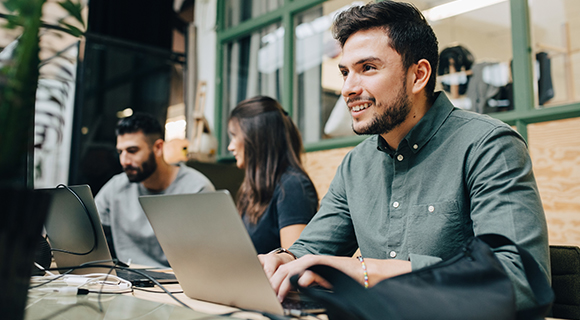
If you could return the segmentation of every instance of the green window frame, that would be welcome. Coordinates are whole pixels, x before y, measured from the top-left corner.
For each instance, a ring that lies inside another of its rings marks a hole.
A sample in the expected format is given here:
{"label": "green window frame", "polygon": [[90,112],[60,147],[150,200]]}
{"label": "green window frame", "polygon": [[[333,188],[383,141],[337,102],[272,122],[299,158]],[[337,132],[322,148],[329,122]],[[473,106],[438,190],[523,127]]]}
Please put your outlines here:
{"label": "green window frame", "polygon": [[[533,85],[534,77],[533,73],[532,48],[529,8],[527,0],[510,0],[512,35],[514,94],[514,109],[510,111],[491,114],[489,115],[516,127],[517,131],[527,140],[527,125],[535,123],[571,118],[580,117],[580,102],[545,108],[536,108]],[[226,43],[249,34],[274,23],[280,22],[286,30],[294,30],[294,16],[326,1],[327,0],[285,0],[283,5],[277,9],[241,23],[234,27],[225,29],[225,0],[218,0],[217,7],[217,27],[215,111],[215,132],[220,146],[217,150],[222,150],[223,136],[223,126],[228,115],[223,113],[223,77],[224,55],[223,48]],[[281,103],[291,115],[294,104],[294,32],[284,32],[284,65],[282,70],[283,88]],[[336,138],[305,144],[305,148],[307,152],[354,146],[366,138],[366,136],[352,136],[354,137]],[[218,160],[232,158],[228,155],[218,154]]]}

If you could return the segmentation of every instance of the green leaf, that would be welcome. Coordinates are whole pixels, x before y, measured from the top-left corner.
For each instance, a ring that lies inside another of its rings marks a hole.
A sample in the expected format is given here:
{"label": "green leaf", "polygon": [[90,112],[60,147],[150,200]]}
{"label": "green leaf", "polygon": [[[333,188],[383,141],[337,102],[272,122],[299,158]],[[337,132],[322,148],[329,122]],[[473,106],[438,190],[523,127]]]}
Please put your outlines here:
{"label": "green leaf", "polygon": [[86,26],[81,13],[82,9],[82,7],[80,3],[74,3],[70,0],[67,0],[57,3],[63,8],[72,16],[79,22],[81,23],[84,28],[86,28]]}
{"label": "green leaf", "polygon": [[22,26],[23,22],[21,17],[14,15],[8,15],[6,16],[5,17],[7,22],[3,27],[3,28],[8,29],[14,29],[19,26]]}
{"label": "green leaf", "polygon": [[18,10],[22,5],[21,0],[7,0],[3,1],[3,3],[4,7],[10,12],[20,11]]}
{"label": "green leaf", "polygon": [[70,34],[76,37],[80,37],[80,36],[84,35],[84,32],[78,28],[67,23],[63,22],[61,22],[63,28],[67,29]]}

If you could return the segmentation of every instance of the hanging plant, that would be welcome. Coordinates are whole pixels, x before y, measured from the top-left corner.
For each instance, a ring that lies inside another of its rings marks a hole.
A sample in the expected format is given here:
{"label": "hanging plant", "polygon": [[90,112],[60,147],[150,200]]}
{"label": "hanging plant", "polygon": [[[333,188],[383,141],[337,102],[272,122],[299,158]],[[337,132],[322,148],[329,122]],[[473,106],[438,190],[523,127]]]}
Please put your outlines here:
{"label": "hanging plant", "polygon": [[[34,146],[34,117],[39,76],[40,30],[44,27],[52,27],[77,37],[82,36],[86,27],[81,13],[83,5],[67,0],[58,2],[59,6],[67,12],[67,16],[58,20],[57,25],[48,25],[42,22],[42,8],[47,0],[4,0],[3,5],[12,14],[4,15],[6,22],[1,28],[10,29],[21,28],[22,32],[9,56],[2,64],[0,71],[0,186],[24,186],[32,189],[32,157]],[[44,98],[63,104],[61,97],[55,92]]]}

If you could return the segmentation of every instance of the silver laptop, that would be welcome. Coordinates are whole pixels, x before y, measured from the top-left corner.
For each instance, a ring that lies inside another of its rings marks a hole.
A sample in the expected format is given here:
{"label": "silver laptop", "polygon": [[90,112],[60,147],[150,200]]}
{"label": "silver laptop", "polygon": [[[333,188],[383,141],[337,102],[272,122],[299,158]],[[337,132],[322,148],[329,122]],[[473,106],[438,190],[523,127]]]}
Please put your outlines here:
{"label": "silver laptop", "polygon": [[[53,253],[54,261],[59,268],[68,268],[73,269],[72,273],[80,274],[97,273],[108,273],[119,276],[129,281],[135,286],[145,287],[153,286],[152,278],[161,283],[176,283],[176,277],[171,273],[167,273],[140,269],[139,271],[150,277],[128,270],[111,270],[114,265],[90,187],[86,185],[70,186],[70,190],[63,187],[38,190],[52,194],[52,202],[48,212],[45,228]],[[94,263],[102,265],[110,265],[111,268],[75,268],[85,263]],[[121,266],[128,266],[121,262]]]}
{"label": "silver laptop", "polygon": [[257,253],[240,217],[230,194],[226,189],[214,192],[191,194],[140,196],[139,200],[151,224],[161,246],[185,294],[191,298],[252,310],[262,311],[283,315],[284,311],[257,257]]}
{"label": "silver laptop", "polygon": [[[45,228],[53,253],[54,260],[59,268],[76,267],[84,263],[95,261],[104,261],[100,264],[113,266],[111,257],[91,190],[88,185],[69,186],[72,192],[64,188],[40,189],[38,190],[52,194],[52,200],[45,224]],[[82,269],[75,269],[72,273],[83,274],[98,272],[105,273],[109,272],[111,268],[86,268]]]}

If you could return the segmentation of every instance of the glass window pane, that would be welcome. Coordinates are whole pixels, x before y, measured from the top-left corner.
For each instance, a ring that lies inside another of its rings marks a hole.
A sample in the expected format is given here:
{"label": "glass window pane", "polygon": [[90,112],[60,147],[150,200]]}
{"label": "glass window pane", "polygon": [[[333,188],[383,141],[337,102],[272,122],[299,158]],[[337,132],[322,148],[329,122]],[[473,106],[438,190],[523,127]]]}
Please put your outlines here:
{"label": "glass window pane", "polygon": [[441,90],[445,91],[454,104],[458,107],[481,113],[489,113],[513,109],[511,64],[512,58],[511,21],[509,0],[477,1],[432,1],[414,0],[413,2],[424,14],[431,25],[439,41],[440,59],[440,64],[437,71],[438,77],[438,85],[436,90]]}
{"label": "glass window pane", "polygon": [[[453,11],[453,7],[441,10],[439,6],[445,4],[454,5],[455,1],[430,0],[426,1],[417,0],[412,1],[428,18],[438,38],[444,63],[436,71],[439,75],[437,90],[444,90],[456,106],[481,113],[504,111],[513,109],[511,65],[512,56],[510,11],[509,0],[482,1],[471,1],[475,6],[459,11]],[[347,9],[350,4],[360,5],[365,3],[358,1],[332,0],[295,16],[295,96],[294,115],[306,143],[319,141],[325,139],[352,135],[350,115],[340,96],[342,81],[337,65],[340,60],[340,48],[331,36],[330,27],[333,18],[337,11]]]}
{"label": "glass window pane", "polygon": [[225,0],[225,27],[228,28],[236,26],[243,22],[279,8],[283,5],[284,0]]}
{"label": "glass window pane", "polygon": [[533,51],[538,60],[534,71],[538,80],[537,86],[539,106],[549,106],[566,104],[580,101],[580,21],[577,17],[580,13],[580,1],[574,0],[529,0],[531,20]]}
{"label": "glass window pane", "polygon": [[[295,16],[295,75],[294,118],[301,132],[305,143],[315,142],[324,139],[353,135],[350,115],[342,97],[340,93],[343,81],[338,66],[340,59],[341,49],[338,43],[332,36],[330,28],[337,12],[347,9],[353,0],[331,0]],[[360,5],[365,3],[358,1],[354,4]]]}
{"label": "glass window pane", "polygon": [[[265,95],[281,101],[282,80],[284,29],[281,24],[277,23],[257,31],[248,36],[237,39],[224,45],[224,61],[223,110],[222,137],[227,137],[227,121],[230,111],[242,100],[258,95]],[[227,143],[223,143],[221,153],[227,153]]]}

